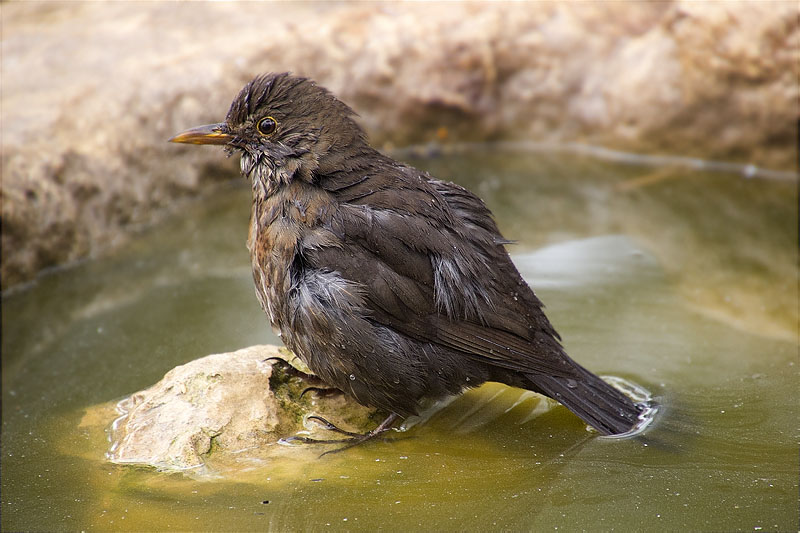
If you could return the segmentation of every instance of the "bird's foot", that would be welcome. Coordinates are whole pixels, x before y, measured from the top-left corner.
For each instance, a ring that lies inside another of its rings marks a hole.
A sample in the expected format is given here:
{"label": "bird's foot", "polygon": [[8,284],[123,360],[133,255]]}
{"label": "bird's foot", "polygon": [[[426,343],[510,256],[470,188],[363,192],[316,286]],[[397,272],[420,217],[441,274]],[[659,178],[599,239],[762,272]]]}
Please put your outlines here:
{"label": "bird's foot", "polygon": [[324,418],[320,416],[316,415],[311,415],[306,418],[309,420],[313,420],[321,424],[326,430],[331,431],[351,437],[356,438],[361,437],[365,435],[360,433],[348,431],[340,428],[331,422]]}
{"label": "bird's foot", "polygon": [[[314,392],[317,396],[324,397],[334,396],[338,395],[343,394],[342,391],[336,388],[315,386],[311,386],[306,388],[301,392],[300,396],[301,400],[305,394],[310,392]],[[308,418],[318,418],[322,420],[327,424],[333,425],[327,421],[315,415],[311,415],[313,416]]]}
{"label": "bird's foot", "polygon": [[325,429],[331,431],[345,435],[349,437],[344,439],[315,439],[304,437],[295,436],[284,439],[288,442],[297,442],[305,444],[344,444],[341,447],[321,453],[320,457],[330,454],[338,453],[363,443],[388,431],[399,415],[392,413],[374,429],[364,434],[344,430],[322,417],[315,415],[309,416],[308,419],[321,423]]}
{"label": "bird's foot", "polygon": [[[314,384],[310,389],[323,388],[324,382],[316,376],[302,371],[297,368],[281,357],[274,356],[264,359],[265,362],[270,361],[273,367],[280,370],[290,377],[296,377],[302,380]],[[317,387],[318,384],[321,387]]]}

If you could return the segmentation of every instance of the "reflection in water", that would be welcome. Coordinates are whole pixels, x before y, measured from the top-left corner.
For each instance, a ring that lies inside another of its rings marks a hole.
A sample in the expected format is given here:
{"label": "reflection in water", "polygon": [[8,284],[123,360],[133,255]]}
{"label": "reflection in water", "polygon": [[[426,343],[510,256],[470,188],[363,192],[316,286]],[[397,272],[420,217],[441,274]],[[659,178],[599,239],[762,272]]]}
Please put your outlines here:
{"label": "reflection in water", "polygon": [[568,353],[590,369],[636,383],[651,391],[662,407],[655,425],[642,436],[622,440],[597,438],[565,408],[530,393],[490,383],[450,402],[384,440],[318,460],[211,462],[218,476],[200,478],[111,465],[102,460],[107,447],[102,412],[84,420],[85,408],[113,401],[155,383],[172,367],[198,357],[260,343],[276,343],[253,294],[245,240],[249,199],[243,183],[183,210],[112,256],[44,277],[35,286],[2,298],[2,481],[4,530],[67,529],[208,529],[212,530],[359,529],[566,529],[675,530],[797,529],[798,414],[797,315],[796,184],[742,180],[740,176],[624,166],[572,156],[487,153],[476,150],[472,155],[412,162],[476,190],[493,210],[505,235],[520,242],[510,248],[521,271],[547,305],[549,316],[563,336]]}

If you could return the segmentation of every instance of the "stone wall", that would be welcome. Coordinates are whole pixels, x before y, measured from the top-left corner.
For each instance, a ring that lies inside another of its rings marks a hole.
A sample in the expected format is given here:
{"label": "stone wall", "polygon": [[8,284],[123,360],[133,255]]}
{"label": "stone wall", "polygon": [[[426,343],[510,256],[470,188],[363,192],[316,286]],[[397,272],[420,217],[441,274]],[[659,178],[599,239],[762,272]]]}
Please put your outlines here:
{"label": "stone wall", "polygon": [[237,164],[214,150],[199,150],[165,143],[171,135],[187,127],[221,120],[238,89],[258,72],[286,70],[313,77],[355,108],[374,143],[381,147],[432,141],[523,139],[560,142],[579,141],[640,152],[701,156],[794,171],[796,167],[800,35],[796,2],[661,2],[637,3],[457,3],[413,4],[377,3],[7,3],[2,8],[2,288],[30,279],[41,269],[97,254],[123,240],[129,229],[148,224],[183,197],[201,193],[213,183],[237,177]]}

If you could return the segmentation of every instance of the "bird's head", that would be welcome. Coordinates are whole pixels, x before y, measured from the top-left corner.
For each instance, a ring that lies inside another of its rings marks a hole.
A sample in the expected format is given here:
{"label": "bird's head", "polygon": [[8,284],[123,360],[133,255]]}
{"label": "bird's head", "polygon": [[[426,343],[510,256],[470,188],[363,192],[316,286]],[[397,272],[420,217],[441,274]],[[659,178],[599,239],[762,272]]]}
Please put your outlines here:
{"label": "bird's head", "polygon": [[271,74],[257,76],[243,88],[233,101],[224,122],[195,127],[177,135],[169,140],[178,143],[224,145],[229,154],[240,150],[242,174],[250,179],[255,187],[269,194],[282,184],[298,179],[313,182],[315,173],[328,171],[335,161],[341,160],[341,152],[362,152],[368,148],[363,131],[353,119],[354,112],[324,88],[305,78],[293,76],[287,73]]}

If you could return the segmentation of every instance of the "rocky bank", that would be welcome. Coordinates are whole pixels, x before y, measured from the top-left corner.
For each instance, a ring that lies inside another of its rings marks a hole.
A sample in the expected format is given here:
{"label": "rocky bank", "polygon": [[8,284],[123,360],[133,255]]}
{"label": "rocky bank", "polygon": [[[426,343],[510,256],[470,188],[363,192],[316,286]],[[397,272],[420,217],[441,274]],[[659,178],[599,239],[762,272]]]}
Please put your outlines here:
{"label": "rocky bank", "polygon": [[355,108],[374,143],[383,148],[432,141],[521,139],[558,142],[581,141],[624,150],[725,159],[785,170],[796,170],[800,33],[797,2],[689,2],[680,0],[642,3],[296,3],[6,3],[2,13],[2,288],[32,279],[40,270],[100,253],[123,240],[131,229],[151,223],[181,200],[238,176],[236,161],[224,159],[218,151],[177,147],[164,141],[189,126],[221,120],[237,90],[257,73],[284,69],[315,78]]}

